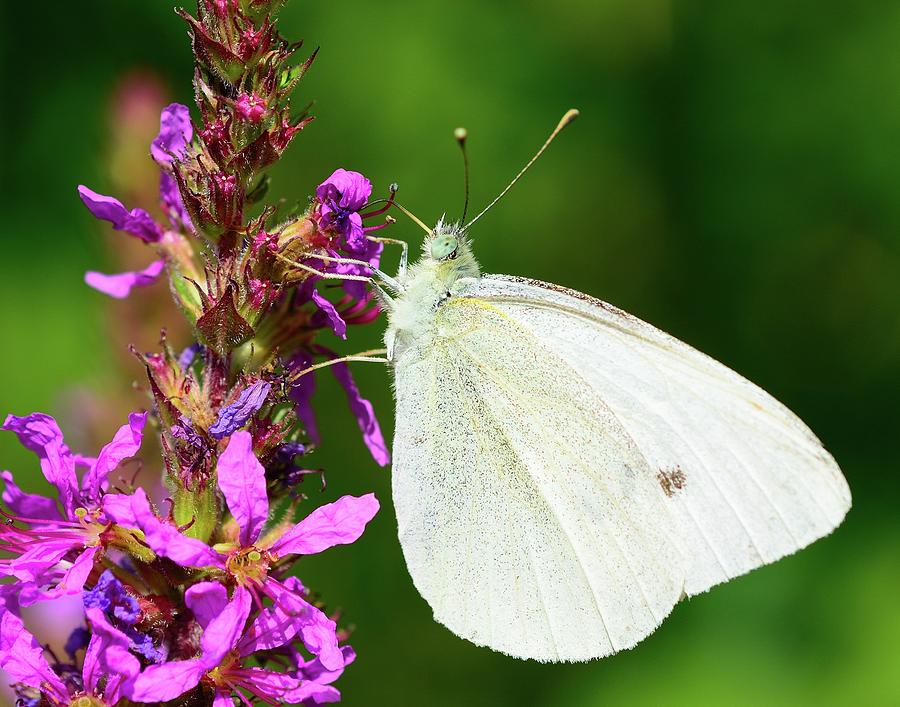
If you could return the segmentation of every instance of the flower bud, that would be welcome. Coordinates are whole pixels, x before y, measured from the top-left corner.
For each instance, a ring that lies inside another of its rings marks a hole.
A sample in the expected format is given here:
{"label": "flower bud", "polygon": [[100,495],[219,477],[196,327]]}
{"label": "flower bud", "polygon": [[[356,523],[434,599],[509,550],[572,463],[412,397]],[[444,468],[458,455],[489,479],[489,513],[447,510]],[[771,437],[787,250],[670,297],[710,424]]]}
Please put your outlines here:
{"label": "flower bud", "polygon": [[266,103],[260,96],[255,93],[242,93],[235,103],[235,109],[238,115],[245,121],[256,124],[260,122],[267,113],[267,107]]}

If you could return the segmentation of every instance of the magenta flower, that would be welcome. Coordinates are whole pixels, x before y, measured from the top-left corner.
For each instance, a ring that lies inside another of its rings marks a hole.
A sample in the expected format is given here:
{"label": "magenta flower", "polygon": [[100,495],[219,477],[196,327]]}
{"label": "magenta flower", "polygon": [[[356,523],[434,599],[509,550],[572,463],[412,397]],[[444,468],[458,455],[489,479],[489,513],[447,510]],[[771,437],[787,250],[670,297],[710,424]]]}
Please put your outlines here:
{"label": "magenta flower", "polygon": [[366,242],[362,224],[362,217],[359,212],[367,202],[372,192],[372,186],[369,180],[360,173],[339,168],[327,179],[317,187],[316,193],[320,203],[321,227],[325,230],[334,230],[342,236],[348,246],[355,249],[360,247]]}
{"label": "magenta flower", "polygon": [[[108,486],[108,476],[123,460],[135,455],[140,449],[147,413],[132,413],[128,424],[120,428],[110,443],[104,446],[97,458],[86,458],[71,453],[55,420],[47,414],[35,413],[24,417],[8,416],[2,428],[14,432],[22,444],[38,455],[45,478],[58,489],[59,501],[21,491],[8,471],[0,475],[5,484],[2,498],[13,514],[4,514],[12,522],[0,526],[0,549],[13,554],[13,558],[0,561],[0,574],[14,577],[30,588],[21,595],[24,603],[80,592],[93,567],[95,558],[103,547],[103,535],[109,524],[100,507]],[[87,469],[79,485],[76,473],[76,466]]]}
{"label": "magenta flower", "polygon": [[237,113],[242,119],[251,123],[259,123],[265,116],[267,112],[267,107],[265,102],[261,97],[256,94],[252,94],[242,93],[235,102],[235,109]]}
{"label": "magenta flower", "polygon": [[271,390],[271,384],[264,381],[257,381],[242,391],[235,402],[222,408],[219,412],[216,421],[209,429],[209,433],[216,439],[222,439],[232,434],[246,424],[263,406]]}
{"label": "magenta flower", "polygon": [[308,696],[303,699],[304,704],[309,703],[318,704],[336,702],[340,700],[340,692],[331,685],[342,675],[346,667],[355,661],[357,655],[351,646],[345,645],[340,648],[344,665],[336,669],[329,669],[324,666],[319,658],[307,659],[294,646],[286,646],[280,650],[288,654],[292,664],[297,667],[293,674],[304,681],[303,685]]}
{"label": "magenta flower", "polygon": [[[228,602],[225,588],[215,583],[203,583],[190,588],[184,599],[204,631],[201,641],[199,657],[149,666],[136,678],[130,697],[137,702],[156,703],[172,700],[202,683],[215,691],[214,707],[232,706],[232,695],[237,692],[245,704],[249,704],[239,691],[244,691],[268,704],[335,701],[321,698],[340,694],[332,688],[328,688],[319,680],[306,678],[300,671],[294,675],[244,665],[244,660],[257,651],[280,647],[291,640],[291,635],[266,629],[263,613],[247,629],[246,624],[251,611],[252,599],[250,591],[241,585],[235,587],[232,598]],[[340,673],[347,662],[339,650],[339,665],[333,672]]]}
{"label": "magenta flower", "polygon": [[318,508],[300,522],[288,527],[281,524],[263,537],[262,531],[269,514],[265,471],[253,453],[251,434],[239,430],[231,438],[217,465],[218,486],[240,531],[233,542],[210,547],[199,540],[182,535],[175,526],[158,518],[151,508],[145,493],[140,488],[131,496],[107,496],[103,509],[106,515],[120,525],[142,530],[146,544],[157,554],[169,558],[182,566],[220,569],[231,584],[247,588],[262,602],[262,597],[270,597],[275,606],[268,620],[278,623],[288,620],[294,633],[301,632],[308,639],[307,648],[321,659],[328,669],[335,669],[340,660],[334,623],[292,591],[289,584],[278,581],[269,571],[280,559],[292,555],[313,555],[333,546],[355,542],[380,507],[373,493],[361,497],[345,496],[332,503]]}
{"label": "magenta flower", "polygon": [[87,609],[86,614],[91,627],[92,635],[84,657],[82,670],[77,680],[63,680],[51,666],[43,655],[44,651],[35,638],[25,627],[21,619],[4,605],[0,605],[0,666],[19,687],[31,688],[40,692],[42,699],[39,704],[54,707],[64,707],[81,704],[80,699],[85,698],[85,704],[114,706],[130,695],[133,682],[141,668],[137,658],[129,653],[129,639],[109,623],[99,609]]}
{"label": "magenta flower", "polygon": [[[360,173],[339,168],[324,182],[317,187],[317,205],[314,217],[322,230],[338,237],[337,241],[325,247],[326,254],[332,258],[348,258],[367,262],[370,267],[353,263],[317,260],[313,258],[307,262],[320,271],[343,275],[366,276],[379,266],[383,244],[367,237],[369,231],[377,230],[383,226],[363,227],[364,217],[382,213],[384,209],[364,215],[360,213],[372,193],[371,182]],[[308,278],[298,292],[297,301],[303,303],[313,300],[320,311],[311,324],[315,327],[329,326],[340,338],[346,338],[347,324],[361,324],[371,322],[380,313],[377,305],[369,307],[374,301],[374,295],[363,282],[347,280],[342,286],[347,295],[336,306],[315,289],[318,278]]]}
{"label": "magenta flower", "polygon": [[161,165],[171,165],[173,161],[183,159],[188,145],[194,136],[188,107],[174,102],[162,110],[160,121],[160,132],[151,144],[151,155],[156,162]]}
{"label": "magenta flower", "polygon": [[[188,108],[179,104],[172,104],[163,110],[160,123],[160,132],[151,145],[151,153],[161,168],[160,187],[160,203],[168,218],[173,229],[183,228],[194,231],[181,198],[177,184],[171,173],[171,166],[174,160],[183,158],[193,134]],[[159,244],[165,237],[166,228],[157,223],[147,211],[139,208],[129,210],[116,198],[99,194],[82,185],[77,190],[83,203],[96,218],[110,222],[114,229],[128,233],[151,245]],[[86,274],[85,281],[89,286],[115,298],[126,298],[133,288],[152,284],[164,270],[165,260],[157,260],[143,270],[108,275],[91,271]]]}
{"label": "magenta flower", "polygon": [[105,220],[112,224],[114,230],[123,231],[138,238],[148,244],[157,242],[162,239],[163,231],[146,210],[138,208],[128,211],[120,201],[112,197],[99,194],[80,184],[78,191],[79,197],[94,217],[100,220]]}
{"label": "magenta flower", "polygon": [[151,155],[161,168],[159,190],[161,206],[166,213],[172,227],[176,229],[182,226],[192,233],[194,228],[180,194],[177,182],[171,172],[173,162],[184,159],[188,146],[193,138],[193,130],[188,107],[182,104],[172,103],[162,111],[160,122],[160,132],[151,144]]}

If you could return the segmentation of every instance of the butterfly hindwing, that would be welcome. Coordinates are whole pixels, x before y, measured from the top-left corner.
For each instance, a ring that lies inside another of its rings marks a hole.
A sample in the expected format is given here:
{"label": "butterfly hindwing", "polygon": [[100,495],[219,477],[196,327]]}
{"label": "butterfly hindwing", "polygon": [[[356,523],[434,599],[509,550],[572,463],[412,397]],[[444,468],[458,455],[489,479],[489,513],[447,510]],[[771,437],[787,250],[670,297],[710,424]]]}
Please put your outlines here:
{"label": "butterfly hindwing", "polygon": [[678,530],[652,468],[597,391],[561,356],[497,306],[478,297],[452,297],[435,312],[436,337],[421,345],[411,344],[395,361],[397,408],[393,486],[401,543],[412,578],[440,622],[462,637],[515,656],[545,661],[586,660],[633,646],[660,624],[682,594],[686,569],[672,537]]}

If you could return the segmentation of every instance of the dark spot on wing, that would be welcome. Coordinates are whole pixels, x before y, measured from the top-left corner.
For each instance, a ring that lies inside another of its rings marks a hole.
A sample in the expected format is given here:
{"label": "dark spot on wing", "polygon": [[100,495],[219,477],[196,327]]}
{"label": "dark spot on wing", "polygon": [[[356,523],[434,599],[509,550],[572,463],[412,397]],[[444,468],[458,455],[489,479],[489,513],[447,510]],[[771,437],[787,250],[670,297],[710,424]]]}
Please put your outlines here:
{"label": "dark spot on wing", "polygon": [[657,475],[658,480],[665,494],[669,497],[673,497],[675,493],[683,489],[686,482],[686,477],[680,466],[677,465],[673,467],[660,469]]}

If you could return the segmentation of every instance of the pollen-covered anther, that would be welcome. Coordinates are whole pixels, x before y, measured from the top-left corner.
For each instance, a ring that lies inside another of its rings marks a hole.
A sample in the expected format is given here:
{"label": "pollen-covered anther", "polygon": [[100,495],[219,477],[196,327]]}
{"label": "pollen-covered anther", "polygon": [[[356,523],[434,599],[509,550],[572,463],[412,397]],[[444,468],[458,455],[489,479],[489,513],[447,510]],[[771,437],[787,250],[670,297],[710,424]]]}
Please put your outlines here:
{"label": "pollen-covered anther", "polygon": [[265,581],[269,570],[276,558],[271,552],[251,546],[239,550],[230,555],[226,562],[226,570],[234,579],[237,584],[245,586],[249,583],[260,583]]}
{"label": "pollen-covered anther", "polygon": [[215,687],[221,687],[230,688],[233,680],[229,680],[228,672],[234,668],[240,668],[240,657],[237,650],[233,650],[223,658],[220,665],[206,673],[202,680],[207,683]]}
{"label": "pollen-covered anther", "polygon": [[69,703],[69,707],[105,707],[104,702],[94,697],[87,695],[76,695]]}

